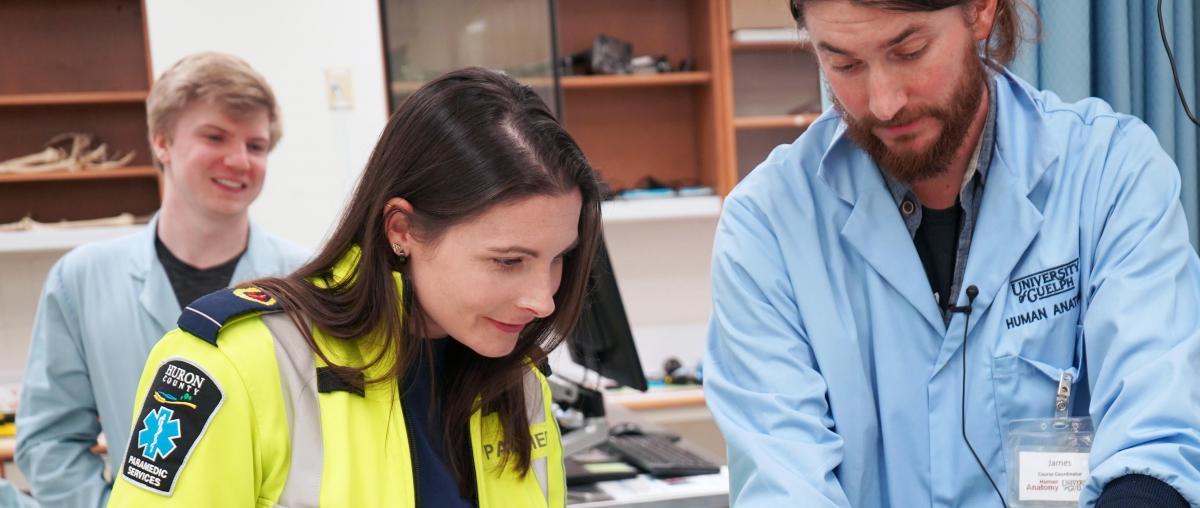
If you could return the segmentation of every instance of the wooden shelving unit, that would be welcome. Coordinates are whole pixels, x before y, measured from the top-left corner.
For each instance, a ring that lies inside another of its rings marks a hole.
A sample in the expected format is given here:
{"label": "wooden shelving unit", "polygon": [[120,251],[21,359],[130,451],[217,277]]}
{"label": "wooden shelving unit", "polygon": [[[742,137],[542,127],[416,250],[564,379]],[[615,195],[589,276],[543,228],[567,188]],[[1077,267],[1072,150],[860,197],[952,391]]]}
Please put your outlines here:
{"label": "wooden shelving unit", "polygon": [[[820,116],[820,85],[818,67],[808,35],[795,29],[784,4],[780,4],[778,14],[769,16],[771,22],[778,16],[778,25],[763,27],[762,33],[767,33],[774,37],[763,40],[738,40],[733,24],[726,26],[725,33],[729,41],[732,80],[734,149],[736,159],[732,164],[738,181],[764,160],[777,145],[791,143]],[[730,13],[741,0],[723,0],[724,6]],[[755,8],[762,5],[753,3],[748,7]]]}
{"label": "wooden shelving unit", "polygon": [[[632,43],[633,55],[663,56],[674,67],[686,61],[691,71],[641,75],[563,76],[557,82],[564,123],[612,189],[632,188],[648,177],[671,184],[709,186],[722,197],[740,180],[748,160],[765,157],[763,140],[771,139],[771,146],[794,139],[814,119],[819,108],[819,86],[805,36],[781,30],[750,34],[761,41],[737,42],[730,32],[732,0],[558,0],[554,13],[558,43],[553,60],[590,49],[596,36],[602,34]],[[384,45],[397,56],[388,65],[396,75],[422,75],[434,75],[448,60],[460,65],[481,65],[492,68],[528,69],[548,52],[528,50],[541,43],[526,30],[509,31],[514,11],[527,17],[544,15],[535,2],[517,2],[500,11],[483,4],[429,4],[413,1],[390,5],[384,14],[394,29]],[[479,19],[487,19],[490,41],[504,41],[504,51],[466,45],[475,36],[464,26]],[[388,83],[394,100],[412,93],[425,82],[400,79]],[[540,90],[553,90],[555,80],[548,75],[516,78]],[[434,30],[410,21],[421,14],[442,20],[444,27]],[[464,60],[462,55],[477,53],[475,60]],[[555,98],[552,92],[543,95],[549,101]]]}
{"label": "wooden shelving unit", "polygon": [[557,26],[559,54],[568,55],[590,48],[596,35],[603,34],[632,43],[634,55],[663,55],[673,66],[686,59],[695,71],[649,75],[597,76],[566,76],[561,79],[565,125],[605,180],[613,189],[631,188],[648,176],[664,182],[709,186],[723,196],[737,180],[733,165],[730,90],[726,0],[612,0],[601,2],[586,0],[559,0],[557,8]]}
{"label": "wooden shelving unit", "polygon": [[0,161],[38,152],[51,137],[75,131],[94,135],[96,142],[107,144],[109,154],[135,153],[130,167],[94,171],[0,174],[0,223],[14,222],[28,215],[40,222],[108,217],[127,212],[144,217],[160,206],[160,174],[152,165],[147,138],[145,101],[152,81],[143,0],[10,0],[0,3],[0,33],[6,49],[0,55]]}

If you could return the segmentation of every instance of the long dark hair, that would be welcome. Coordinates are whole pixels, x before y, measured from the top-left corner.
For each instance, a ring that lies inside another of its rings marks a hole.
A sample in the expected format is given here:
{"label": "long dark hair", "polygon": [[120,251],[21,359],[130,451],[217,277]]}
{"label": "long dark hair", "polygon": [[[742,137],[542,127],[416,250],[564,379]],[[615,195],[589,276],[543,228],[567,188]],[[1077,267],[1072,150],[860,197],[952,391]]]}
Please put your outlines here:
{"label": "long dark hair", "polygon": [[[575,327],[585,297],[586,283],[599,235],[601,191],[598,178],[581,151],[533,90],[501,74],[476,67],[444,74],[413,93],[389,119],[336,230],[313,260],[288,276],[251,282],[276,296],[306,336],[311,348],[345,380],[354,383],[400,380],[429,350],[420,334],[426,319],[420,308],[420,298],[408,280],[408,267],[391,249],[385,231],[388,215],[405,212],[393,207],[385,213],[386,202],[401,197],[413,205],[408,220],[412,233],[423,241],[435,241],[451,226],[464,223],[497,205],[537,195],[558,195],[578,189],[582,197],[578,247],[565,255],[561,285],[554,296],[556,312],[525,327],[511,353],[501,358],[486,358],[465,347],[452,347],[437,394],[441,401],[446,456],[465,497],[474,496],[473,462],[467,429],[470,417],[476,410],[500,415],[507,460],[515,460],[518,471],[529,470],[531,443],[522,379],[530,374],[525,359],[538,363]],[[379,354],[360,365],[334,365],[317,346],[304,320],[331,337],[348,341],[371,340],[380,343]],[[334,265],[357,244],[362,251],[354,273],[325,287],[311,283],[314,279],[330,281]],[[366,370],[386,367],[387,377],[364,379]],[[404,280],[403,296],[396,291],[393,272],[399,272]]]}
{"label": "long dark hair", "polygon": [[[984,56],[990,66],[998,68],[1008,65],[1016,56],[1022,41],[1036,40],[1041,30],[1040,20],[1035,10],[1024,0],[997,0],[997,9],[991,33],[984,48]],[[979,0],[849,0],[850,2],[874,8],[902,12],[930,12],[972,3]],[[792,15],[800,28],[805,28],[804,4],[811,0],[787,0]],[[1033,24],[1032,34],[1026,35],[1021,20],[1022,9],[1029,16]]]}

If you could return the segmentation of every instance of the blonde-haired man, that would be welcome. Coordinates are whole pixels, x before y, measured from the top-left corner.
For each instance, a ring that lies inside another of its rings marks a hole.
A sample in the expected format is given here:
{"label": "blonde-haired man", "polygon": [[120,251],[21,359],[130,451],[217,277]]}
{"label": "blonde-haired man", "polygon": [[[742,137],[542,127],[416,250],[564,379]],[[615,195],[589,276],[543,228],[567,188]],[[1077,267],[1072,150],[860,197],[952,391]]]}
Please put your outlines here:
{"label": "blonde-haired man", "polygon": [[[264,78],[238,57],[217,53],[200,53],[184,58],[165,72],[153,86],[147,101],[150,142],[156,165],[163,171],[163,206],[144,231],[124,238],[82,246],[65,255],[50,271],[39,303],[18,413],[16,463],[29,479],[35,497],[42,506],[104,506],[112,485],[104,478],[104,462],[88,450],[102,432],[109,443],[127,443],[138,376],[152,346],[174,326],[181,309],[197,297],[246,279],[288,273],[307,258],[306,252],[263,231],[249,222],[247,209],[262,189],[268,154],[281,137],[278,109],[272,90]],[[112,471],[120,471],[121,453],[108,453]]]}

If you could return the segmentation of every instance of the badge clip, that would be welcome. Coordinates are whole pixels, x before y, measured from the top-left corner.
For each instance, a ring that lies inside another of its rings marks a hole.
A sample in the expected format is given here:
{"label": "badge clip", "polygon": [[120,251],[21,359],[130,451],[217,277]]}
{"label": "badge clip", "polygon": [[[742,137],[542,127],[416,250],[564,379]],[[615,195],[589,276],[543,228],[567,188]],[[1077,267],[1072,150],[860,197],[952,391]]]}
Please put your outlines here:
{"label": "badge clip", "polygon": [[1071,393],[1071,388],[1073,381],[1073,376],[1069,371],[1061,371],[1059,383],[1056,394],[1055,405],[1055,419],[1067,419]]}

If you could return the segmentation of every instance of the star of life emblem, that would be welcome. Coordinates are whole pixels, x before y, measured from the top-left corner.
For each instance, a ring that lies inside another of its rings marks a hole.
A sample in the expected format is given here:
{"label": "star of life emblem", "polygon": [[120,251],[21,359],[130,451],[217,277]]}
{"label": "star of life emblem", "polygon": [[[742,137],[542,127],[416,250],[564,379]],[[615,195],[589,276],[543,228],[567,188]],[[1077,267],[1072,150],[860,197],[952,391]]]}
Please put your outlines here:
{"label": "star of life emblem", "polygon": [[180,421],[173,417],[174,411],[163,406],[147,414],[143,421],[143,429],[138,432],[137,439],[137,446],[142,450],[141,455],[147,459],[165,458],[171,454],[176,448],[175,440],[181,436]]}

